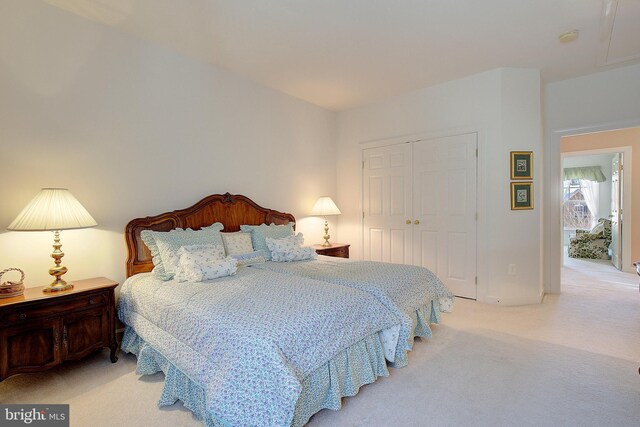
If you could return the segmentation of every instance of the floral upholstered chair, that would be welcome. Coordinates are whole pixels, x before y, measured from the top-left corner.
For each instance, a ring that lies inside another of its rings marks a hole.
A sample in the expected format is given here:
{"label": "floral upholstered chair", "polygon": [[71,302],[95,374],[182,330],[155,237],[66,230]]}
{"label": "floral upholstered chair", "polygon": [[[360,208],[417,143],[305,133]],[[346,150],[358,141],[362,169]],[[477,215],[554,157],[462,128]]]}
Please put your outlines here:
{"label": "floral upholstered chair", "polygon": [[569,257],[576,258],[603,259],[610,259],[609,251],[609,247],[611,243],[611,221],[608,219],[600,218],[597,225],[591,230],[576,230],[576,235],[570,238],[569,249],[568,247]]}

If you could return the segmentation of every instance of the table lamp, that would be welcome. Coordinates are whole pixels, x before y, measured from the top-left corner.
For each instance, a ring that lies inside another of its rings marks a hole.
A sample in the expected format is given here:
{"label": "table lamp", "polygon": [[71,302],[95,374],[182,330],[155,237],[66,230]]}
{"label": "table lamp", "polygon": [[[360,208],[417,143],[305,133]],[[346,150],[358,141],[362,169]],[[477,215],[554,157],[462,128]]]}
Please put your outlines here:
{"label": "table lamp", "polygon": [[328,222],[325,216],[333,215],[337,215],[342,214],[338,208],[331,198],[327,196],[321,196],[312,208],[311,215],[322,216],[324,217],[325,221],[324,231],[325,233],[324,237],[325,241],[322,245],[323,247],[327,247],[331,246],[329,239],[330,239]]}
{"label": "table lamp", "polygon": [[60,265],[64,254],[61,250],[60,235],[60,230],[78,229],[92,227],[98,225],[95,220],[72,194],[66,188],[43,188],[20,213],[7,229],[15,231],[54,231],[53,253],[51,255],[55,262],[55,266],[49,269],[49,273],[56,279],[48,286],[44,288],[44,292],[56,292],[70,289],[74,286],[66,282],[60,277],[68,271],[66,267]]}

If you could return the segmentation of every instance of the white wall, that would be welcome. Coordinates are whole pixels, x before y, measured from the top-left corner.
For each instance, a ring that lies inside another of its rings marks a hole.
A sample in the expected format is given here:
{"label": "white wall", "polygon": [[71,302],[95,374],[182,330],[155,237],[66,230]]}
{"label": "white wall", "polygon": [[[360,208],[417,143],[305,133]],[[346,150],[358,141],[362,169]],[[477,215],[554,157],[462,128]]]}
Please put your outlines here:
{"label": "white wall", "polygon": [[[560,293],[561,244],[558,239],[562,234],[560,222],[560,185],[561,173],[560,136],[616,129],[640,125],[640,65],[633,65],[545,85],[544,90],[544,116],[545,138],[544,145],[545,179],[544,200],[545,204],[544,221],[544,267],[545,292]],[[623,269],[628,270],[631,266],[624,265]]]}
{"label": "white wall", "polygon": [[[338,116],[338,205],[343,213],[339,220],[338,231],[341,241],[351,242],[353,257],[361,257],[362,250],[361,202],[353,203],[361,200],[361,143],[410,135],[446,135],[462,130],[479,132],[478,207],[478,300],[506,304],[539,302],[541,291],[541,206],[529,211],[511,211],[509,191],[509,151],[514,150],[534,150],[534,204],[539,203],[541,192],[539,183],[542,175],[541,162],[536,161],[541,155],[540,82],[538,70],[525,69],[499,69],[412,92],[363,107],[342,112]],[[507,275],[508,264],[517,264],[517,275]]]}
{"label": "white wall", "polygon": [[21,233],[3,230],[42,186],[67,186],[100,224],[95,229],[62,232],[64,263],[69,269],[68,280],[104,275],[120,281],[124,278],[125,247],[122,232],[129,219],[189,206],[209,194],[224,192],[245,194],[263,206],[294,213],[309,243],[320,242],[323,231],[321,218],[304,219],[318,196],[336,194],[335,148],[335,114],[246,80],[241,77],[79,17],[36,0],[0,2],[0,157],[3,163],[0,172],[0,269],[13,266],[26,270],[28,286],[48,284],[52,234],[47,232]]}

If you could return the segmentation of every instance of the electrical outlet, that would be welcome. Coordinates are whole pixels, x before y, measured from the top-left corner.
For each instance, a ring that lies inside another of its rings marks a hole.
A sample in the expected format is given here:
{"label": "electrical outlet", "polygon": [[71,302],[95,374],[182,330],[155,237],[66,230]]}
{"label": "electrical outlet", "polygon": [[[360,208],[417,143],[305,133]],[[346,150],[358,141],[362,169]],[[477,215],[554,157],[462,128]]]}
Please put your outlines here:
{"label": "electrical outlet", "polygon": [[516,275],[516,264],[509,264],[508,267],[508,274],[511,275]]}

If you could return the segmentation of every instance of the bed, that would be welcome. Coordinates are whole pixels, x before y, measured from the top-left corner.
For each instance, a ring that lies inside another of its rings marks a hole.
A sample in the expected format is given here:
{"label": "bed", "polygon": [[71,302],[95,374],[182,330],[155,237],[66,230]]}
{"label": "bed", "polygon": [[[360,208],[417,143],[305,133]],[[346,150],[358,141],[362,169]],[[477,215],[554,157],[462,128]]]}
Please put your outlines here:
{"label": "bed", "polygon": [[[207,197],[189,208],[130,221],[125,230],[128,253],[126,268],[128,279],[123,283],[118,313],[126,328],[121,348],[138,356],[137,372],[142,375],[164,371],[165,381],[159,406],[173,405],[178,399],[207,425],[304,425],[315,412],[323,408],[340,409],[341,397],[356,394],[361,386],[388,374],[384,356],[394,355],[398,366],[406,362],[394,349],[405,346],[398,339],[398,332],[409,322],[385,295],[354,282],[341,282],[326,276],[314,278],[299,272],[274,269],[242,268],[233,276],[200,283],[178,283],[160,280],[152,271],[154,267],[151,254],[141,237],[143,230],[166,232],[177,228],[197,230],[217,222],[224,224],[224,232],[237,232],[241,225],[278,224],[296,223],[293,215],[261,207],[246,196],[226,194]],[[436,297],[432,295],[430,309],[422,314],[432,321],[437,321]],[[422,334],[414,326],[408,335]]]}
{"label": "bed", "polygon": [[285,262],[267,262],[249,267],[256,269],[278,272],[344,286],[364,291],[370,294],[402,320],[399,328],[382,332],[383,341],[387,343],[385,356],[394,368],[407,366],[407,352],[411,350],[415,336],[431,338],[432,334],[430,324],[440,323],[440,312],[451,312],[453,304],[453,295],[432,272],[422,267],[367,261],[355,261],[339,258],[321,256],[316,260]]}

